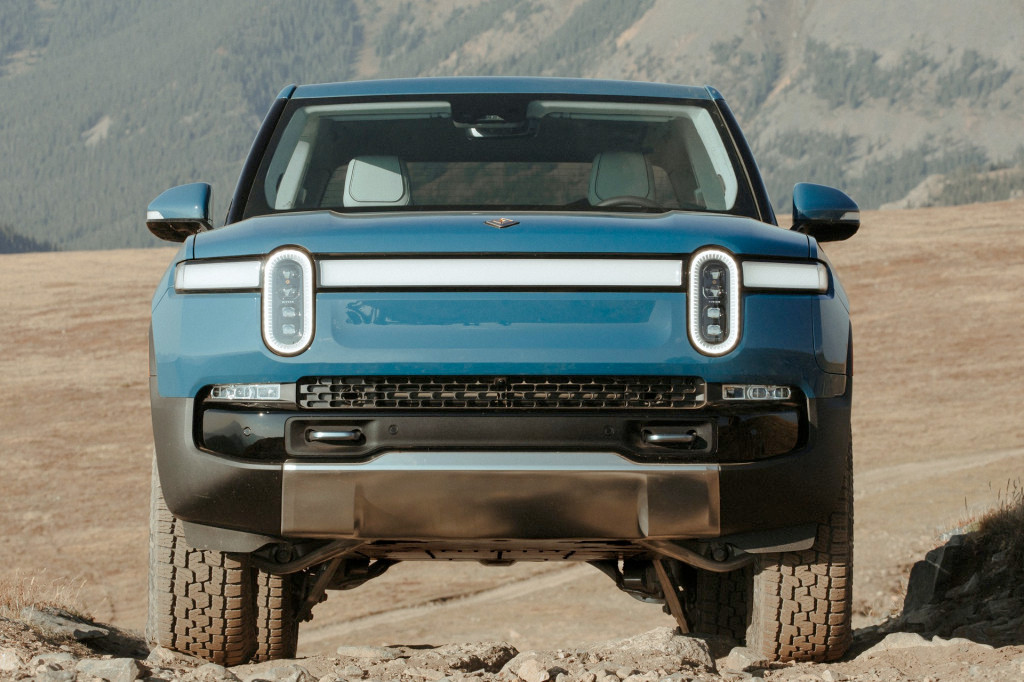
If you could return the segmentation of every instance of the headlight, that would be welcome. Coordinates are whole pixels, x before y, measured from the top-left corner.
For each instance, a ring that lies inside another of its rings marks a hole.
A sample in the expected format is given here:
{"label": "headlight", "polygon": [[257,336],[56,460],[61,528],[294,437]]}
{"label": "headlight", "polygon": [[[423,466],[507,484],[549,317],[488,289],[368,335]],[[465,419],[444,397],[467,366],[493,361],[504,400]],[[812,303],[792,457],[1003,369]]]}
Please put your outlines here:
{"label": "headlight", "polygon": [[693,255],[689,264],[688,297],[688,327],[691,343],[703,354],[714,356],[723,355],[733,349],[740,338],[741,324],[739,287],[740,283],[739,269],[735,258],[727,252],[717,249],[706,249]]}
{"label": "headlight", "polygon": [[306,252],[293,248],[286,248],[272,253],[264,265],[262,296],[262,327],[264,340],[268,348],[277,354],[287,356],[299,354],[309,346],[313,338],[315,324],[314,311],[314,271],[312,259]]}

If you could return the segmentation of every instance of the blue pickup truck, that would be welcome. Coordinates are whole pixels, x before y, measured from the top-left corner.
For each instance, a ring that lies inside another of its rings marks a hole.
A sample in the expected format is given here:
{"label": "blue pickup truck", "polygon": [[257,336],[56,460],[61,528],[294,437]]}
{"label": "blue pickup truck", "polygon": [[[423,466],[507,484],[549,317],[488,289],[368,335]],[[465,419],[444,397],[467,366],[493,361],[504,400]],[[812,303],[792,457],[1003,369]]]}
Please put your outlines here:
{"label": "blue pickup truck", "polygon": [[520,561],[586,561],[638,599],[663,605],[684,632],[725,634],[775,660],[831,660],[843,655],[851,640],[852,531],[851,448],[852,337],[847,296],[819,243],[847,239],[860,227],[858,206],[838,189],[802,183],[794,187],[792,227],[780,228],[750,150],[724,98],[714,88],[575,79],[439,78],[289,86],[274,100],[244,163],[222,227],[214,227],[210,186],[200,182],[168,189],[148,206],[147,225],[156,236],[182,244],[152,299],[150,386],[156,454],[152,487],[148,637],[155,643],[224,664],[294,656],[299,627],[327,591],[355,588],[401,561],[466,560],[501,566]]}

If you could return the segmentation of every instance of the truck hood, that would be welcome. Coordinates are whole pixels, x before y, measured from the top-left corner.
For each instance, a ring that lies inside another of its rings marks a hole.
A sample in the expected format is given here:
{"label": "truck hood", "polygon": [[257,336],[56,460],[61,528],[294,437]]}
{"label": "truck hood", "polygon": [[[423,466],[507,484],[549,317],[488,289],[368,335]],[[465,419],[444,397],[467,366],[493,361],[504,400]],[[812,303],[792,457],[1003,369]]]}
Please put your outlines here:
{"label": "truck hood", "polygon": [[[193,258],[215,258],[264,254],[282,246],[299,245],[315,254],[554,254],[687,254],[710,244],[740,254],[801,258],[809,256],[809,241],[806,236],[748,218],[717,214],[678,212],[653,215],[599,212],[567,213],[524,212],[518,213],[382,213],[350,215],[321,211],[255,217],[195,236]],[[486,223],[501,218],[515,222],[499,229]]]}

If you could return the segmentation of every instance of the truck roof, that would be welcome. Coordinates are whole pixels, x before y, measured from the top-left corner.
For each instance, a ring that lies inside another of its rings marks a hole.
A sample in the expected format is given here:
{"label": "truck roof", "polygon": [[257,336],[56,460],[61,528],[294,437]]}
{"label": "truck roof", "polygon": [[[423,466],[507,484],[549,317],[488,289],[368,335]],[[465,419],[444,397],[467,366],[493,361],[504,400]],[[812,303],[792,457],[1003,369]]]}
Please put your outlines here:
{"label": "truck roof", "polygon": [[374,80],[288,86],[281,93],[280,97],[303,99],[330,97],[351,97],[420,95],[498,93],[614,96],[709,100],[721,96],[712,88],[661,83],[571,78],[495,77],[443,77],[439,78],[413,78]]}

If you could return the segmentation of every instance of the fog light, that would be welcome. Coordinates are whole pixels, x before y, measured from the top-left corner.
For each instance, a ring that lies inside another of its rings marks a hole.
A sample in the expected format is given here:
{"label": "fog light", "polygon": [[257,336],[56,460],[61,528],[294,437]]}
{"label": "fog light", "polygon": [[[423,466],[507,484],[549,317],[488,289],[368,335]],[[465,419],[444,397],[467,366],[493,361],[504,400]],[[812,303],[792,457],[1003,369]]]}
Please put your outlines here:
{"label": "fog light", "polygon": [[721,387],[723,400],[738,400],[758,401],[787,400],[792,397],[792,389],[786,386],[764,385],[726,384]]}
{"label": "fog light", "polygon": [[282,400],[282,388],[280,384],[228,384],[213,386],[209,396],[211,400],[242,402],[277,401]]}

